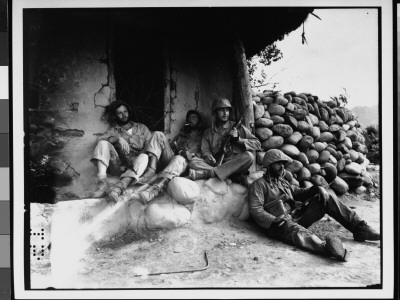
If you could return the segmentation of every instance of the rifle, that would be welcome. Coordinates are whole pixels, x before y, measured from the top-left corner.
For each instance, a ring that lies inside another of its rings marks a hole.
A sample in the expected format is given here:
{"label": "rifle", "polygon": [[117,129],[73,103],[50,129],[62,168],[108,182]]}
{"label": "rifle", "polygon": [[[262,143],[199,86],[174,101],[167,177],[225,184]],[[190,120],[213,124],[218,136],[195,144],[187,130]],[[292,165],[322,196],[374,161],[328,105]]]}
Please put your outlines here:
{"label": "rifle", "polygon": [[[222,149],[219,157],[216,163],[216,166],[220,166],[222,163],[227,151],[227,147],[230,142],[231,136],[232,135],[228,135],[222,147]],[[247,106],[241,117],[237,123],[234,127],[235,128],[238,130],[242,123],[244,117],[249,107],[249,105],[247,105]]]}

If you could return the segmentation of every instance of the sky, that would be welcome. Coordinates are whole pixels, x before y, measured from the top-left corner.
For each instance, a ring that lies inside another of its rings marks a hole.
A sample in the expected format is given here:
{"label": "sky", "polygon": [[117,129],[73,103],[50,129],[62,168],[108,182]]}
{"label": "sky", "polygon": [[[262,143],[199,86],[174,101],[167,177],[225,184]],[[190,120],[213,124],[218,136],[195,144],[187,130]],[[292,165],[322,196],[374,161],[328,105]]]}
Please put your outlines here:
{"label": "sky", "polygon": [[[305,36],[308,43],[303,45],[301,35],[303,31],[302,26],[285,37],[283,41],[279,41],[275,44],[283,53],[283,58],[267,67],[268,81],[279,83],[275,89],[284,92],[294,91],[297,93],[308,92],[318,96],[321,100],[329,100],[331,96],[337,96],[345,93],[344,87],[349,95],[347,107],[352,108],[356,106],[372,106],[377,105],[379,100],[378,65],[378,14],[376,9],[317,9],[313,12],[322,19],[320,20],[311,14],[305,23]],[[264,87],[259,90],[269,89]]]}

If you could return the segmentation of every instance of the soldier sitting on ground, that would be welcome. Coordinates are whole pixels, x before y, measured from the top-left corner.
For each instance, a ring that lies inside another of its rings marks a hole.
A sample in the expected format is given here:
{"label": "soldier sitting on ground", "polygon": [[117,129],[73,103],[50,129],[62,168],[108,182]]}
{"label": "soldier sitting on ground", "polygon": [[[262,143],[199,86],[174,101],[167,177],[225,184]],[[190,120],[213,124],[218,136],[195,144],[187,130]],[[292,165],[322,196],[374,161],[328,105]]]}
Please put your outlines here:
{"label": "soldier sitting on ground", "polygon": [[112,189],[107,200],[111,203],[115,203],[119,201],[121,195],[131,183],[135,184],[136,182],[143,183],[149,183],[154,181],[152,180],[156,180],[155,185],[160,187],[165,185],[165,181],[157,180],[156,174],[158,169],[165,168],[174,156],[175,154],[170,145],[168,140],[164,134],[159,131],[155,131],[147,142],[145,147],[143,151],[148,158],[148,162],[147,167],[141,177],[137,181],[137,173],[133,170],[129,170],[123,174],[124,176],[116,187]]}
{"label": "soldier sitting on ground", "polygon": [[325,243],[311,232],[307,228],[327,214],[332,217],[347,229],[353,233],[354,240],[358,241],[373,240],[380,240],[380,234],[376,232],[362,220],[357,213],[339,200],[334,193],[328,191],[319,185],[308,188],[301,188],[289,184],[284,178],[284,164],[292,159],[277,149],[271,149],[264,155],[263,164],[266,169],[264,176],[255,181],[250,187],[249,194],[250,213],[254,220],[264,229],[268,236],[310,251],[333,257],[341,261],[348,261],[348,252],[343,246],[339,237],[332,234],[327,235]]}
{"label": "soldier sitting on ground", "polygon": [[108,189],[108,185],[106,180],[108,172],[114,173],[120,172],[120,168],[127,171],[121,175],[121,180],[118,185],[123,188],[133,180],[138,181],[148,166],[148,155],[143,152],[144,148],[150,141],[151,137],[151,133],[145,125],[131,121],[132,113],[132,108],[126,103],[122,101],[113,101],[106,109],[103,118],[107,120],[110,126],[109,130],[101,139],[94,150],[93,156],[91,160],[97,168],[97,190],[90,195],[93,197],[101,197],[105,195]]}
{"label": "soldier sitting on ground", "polygon": [[202,117],[196,110],[188,110],[186,117],[186,123],[177,136],[172,140],[172,147],[177,155],[172,158],[164,170],[159,174],[155,182],[152,183],[150,187],[132,196],[132,200],[136,198],[143,203],[146,203],[154,199],[168,184],[173,178],[179,176],[184,173],[192,159],[196,157],[201,157],[201,143],[203,132],[201,125]]}
{"label": "soldier sitting on ground", "polygon": [[107,177],[107,170],[109,167],[122,166],[127,170],[120,176],[121,180],[112,189],[107,198],[107,202],[115,203],[119,200],[119,196],[123,193],[130,184],[141,183],[146,183],[155,178],[157,167],[163,168],[168,164],[174,155],[167,139],[163,133],[157,131],[152,134],[145,125],[131,121],[132,113],[132,109],[127,103],[120,101],[113,101],[106,109],[104,116],[110,124],[111,128],[96,146],[93,157],[91,160],[97,167],[98,189],[92,196],[97,197],[105,196],[108,186],[105,180]]}
{"label": "soldier sitting on ground", "polygon": [[[189,164],[189,178],[192,180],[207,179],[212,177],[216,177],[223,181],[228,178],[247,186],[247,179],[248,171],[254,160],[254,155],[249,151],[256,150],[261,150],[261,145],[259,140],[244,126],[240,124],[238,129],[235,128],[235,122],[229,120],[232,111],[232,107],[228,99],[222,98],[213,102],[212,111],[215,118],[215,125],[205,131],[202,140],[201,151],[204,158],[193,158]],[[217,160],[220,154],[224,151],[225,155],[221,165],[217,165]],[[224,141],[229,137],[230,141],[227,145],[226,149],[223,149]]]}

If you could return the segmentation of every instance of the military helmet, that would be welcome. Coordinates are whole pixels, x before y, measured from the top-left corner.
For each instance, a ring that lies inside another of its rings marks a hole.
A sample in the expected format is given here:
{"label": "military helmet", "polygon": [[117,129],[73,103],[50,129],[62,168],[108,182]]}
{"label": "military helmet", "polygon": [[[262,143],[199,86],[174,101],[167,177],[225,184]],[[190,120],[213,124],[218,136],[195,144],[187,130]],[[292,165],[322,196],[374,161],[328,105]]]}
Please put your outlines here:
{"label": "military helmet", "polygon": [[213,102],[212,109],[213,113],[217,112],[215,111],[222,108],[230,108],[228,109],[232,110],[232,107],[228,99],[224,98],[219,98]]}
{"label": "military helmet", "polygon": [[271,164],[275,162],[281,161],[286,162],[292,162],[292,159],[281,151],[282,150],[276,149],[269,149],[264,156],[263,161],[263,167],[267,167]]}

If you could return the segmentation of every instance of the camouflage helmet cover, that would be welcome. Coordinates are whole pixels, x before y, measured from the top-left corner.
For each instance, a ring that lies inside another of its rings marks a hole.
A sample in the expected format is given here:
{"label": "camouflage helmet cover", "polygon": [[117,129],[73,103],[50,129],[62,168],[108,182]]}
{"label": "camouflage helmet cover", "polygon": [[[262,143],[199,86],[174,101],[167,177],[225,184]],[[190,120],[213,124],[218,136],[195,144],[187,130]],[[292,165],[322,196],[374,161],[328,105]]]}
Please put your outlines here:
{"label": "camouflage helmet cover", "polygon": [[268,167],[271,164],[280,161],[288,162],[292,162],[292,159],[281,151],[282,150],[276,149],[269,149],[264,156],[263,161],[263,165],[264,167]]}
{"label": "camouflage helmet cover", "polygon": [[215,111],[222,108],[230,108],[228,109],[232,110],[232,107],[228,99],[224,98],[218,98],[220,99],[216,99],[213,103],[212,108],[213,113],[217,112]]}

